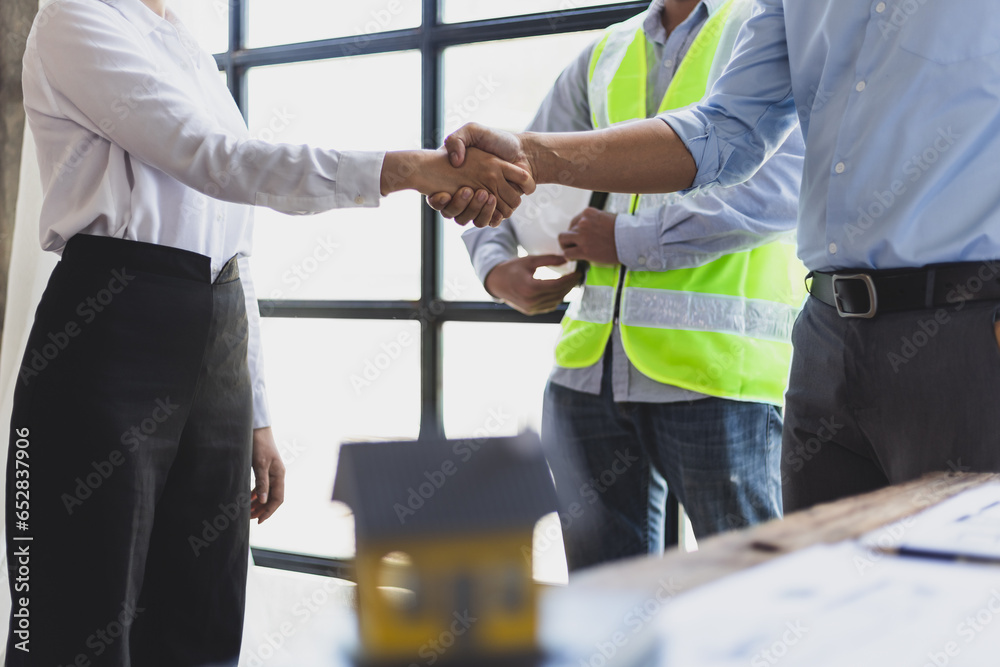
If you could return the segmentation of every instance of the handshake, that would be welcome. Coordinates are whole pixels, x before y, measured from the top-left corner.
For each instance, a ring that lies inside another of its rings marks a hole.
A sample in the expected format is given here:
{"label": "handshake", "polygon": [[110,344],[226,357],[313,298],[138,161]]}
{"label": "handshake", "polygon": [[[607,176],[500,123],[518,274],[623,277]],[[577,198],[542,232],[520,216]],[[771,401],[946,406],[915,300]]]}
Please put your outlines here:
{"label": "handshake", "polygon": [[496,226],[520,205],[522,195],[531,194],[536,186],[535,174],[518,135],[493,130],[476,124],[468,124],[447,138],[444,148],[432,151],[397,151],[387,153],[381,175],[381,191],[383,196],[400,190],[413,189],[426,196],[430,205],[445,217],[464,225],[471,221],[478,227]]}
{"label": "handshake", "polygon": [[677,134],[662,120],[655,118],[620,124],[600,130],[549,134],[528,132],[517,134],[494,130],[474,123],[467,124],[446,139],[444,148],[434,151],[389,152],[383,165],[382,194],[413,188],[427,196],[430,206],[463,225],[471,221],[478,227],[495,226],[514,212],[524,194],[531,194],[537,184],[557,183],[594,191],[640,194],[674,192],[692,187],[698,169],[693,157]]}

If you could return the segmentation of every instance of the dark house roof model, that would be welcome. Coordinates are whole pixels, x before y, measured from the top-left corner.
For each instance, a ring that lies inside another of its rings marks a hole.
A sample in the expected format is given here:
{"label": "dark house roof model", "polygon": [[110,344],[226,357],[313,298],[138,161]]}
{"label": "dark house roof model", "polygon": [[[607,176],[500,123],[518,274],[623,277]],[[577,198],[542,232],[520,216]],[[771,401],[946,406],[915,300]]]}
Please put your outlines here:
{"label": "dark house roof model", "polygon": [[430,440],[371,443],[347,443],[341,446],[333,498],[349,505],[354,510],[356,535],[360,539],[445,536],[500,532],[530,528],[544,515],[558,509],[554,486],[537,434],[528,432],[519,436],[470,440]]}

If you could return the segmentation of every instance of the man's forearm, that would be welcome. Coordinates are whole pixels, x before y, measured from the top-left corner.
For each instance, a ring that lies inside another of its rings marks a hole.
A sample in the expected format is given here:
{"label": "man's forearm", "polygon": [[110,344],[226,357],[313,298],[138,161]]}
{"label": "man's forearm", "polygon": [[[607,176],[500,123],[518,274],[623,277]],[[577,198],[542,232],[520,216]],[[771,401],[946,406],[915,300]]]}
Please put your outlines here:
{"label": "man's forearm", "polygon": [[[467,124],[446,139],[445,144],[452,165],[458,167],[465,163],[467,150],[474,148],[493,154],[530,173],[530,184],[559,184],[586,190],[622,193],[666,193],[690,188],[698,172],[692,156],[674,130],[662,120],[647,119],[602,130],[549,134],[527,132],[517,135],[473,123]],[[430,205],[447,217],[462,221],[467,204],[444,193],[429,198]]]}
{"label": "man's forearm", "polygon": [[659,193],[683,190],[691,186],[697,173],[697,167],[690,153],[670,126],[658,119],[647,119],[602,130],[554,134],[522,133],[520,138],[537,183],[556,183],[588,190],[630,193]]}

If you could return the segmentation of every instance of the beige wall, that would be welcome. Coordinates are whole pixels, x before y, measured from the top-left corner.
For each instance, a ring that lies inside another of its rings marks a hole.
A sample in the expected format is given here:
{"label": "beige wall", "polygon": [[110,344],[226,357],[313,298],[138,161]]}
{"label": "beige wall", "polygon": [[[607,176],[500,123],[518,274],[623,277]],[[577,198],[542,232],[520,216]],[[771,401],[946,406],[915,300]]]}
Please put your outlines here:
{"label": "beige wall", "polygon": [[20,83],[21,71],[21,60],[28,31],[38,7],[38,0],[0,0],[0,327],[6,307],[8,274],[17,196],[24,125],[24,116]]}

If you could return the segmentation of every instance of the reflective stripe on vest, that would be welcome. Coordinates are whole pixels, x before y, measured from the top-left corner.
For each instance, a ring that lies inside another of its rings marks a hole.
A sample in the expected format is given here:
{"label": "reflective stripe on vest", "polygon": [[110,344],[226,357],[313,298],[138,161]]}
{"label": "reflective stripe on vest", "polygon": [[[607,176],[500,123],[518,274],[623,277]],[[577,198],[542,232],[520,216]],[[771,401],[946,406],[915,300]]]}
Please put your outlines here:
{"label": "reflective stripe on vest", "polygon": [[[797,306],[761,299],[634,287],[623,292],[622,311],[622,325],[627,326],[698,331],[714,331],[777,341],[788,341],[799,310]],[[588,286],[584,297],[570,305],[566,316],[574,321],[596,324],[611,324],[616,290],[614,286],[596,286]]]}
{"label": "reflective stripe on vest", "polygon": [[[661,382],[716,396],[781,404],[791,356],[790,331],[804,297],[804,269],[795,257],[790,238],[747,251],[727,255],[699,268],[667,271],[626,271],[620,309],[621,338],[629,359],[642,373]],[[590,100],[595,128],[646,116],[646,44],[641,15],[609,29],[592,56],[590,72]],[[611,333],[621,267],[591,264],[581,300],[571,305],[562,323],[563,333],[556,350],[556,364],[570,368],[587,367],[600,360]],[[730,0],[710,16],[682,62],[664,98],[660,111],[686,106],[702,99],[727,62],[739,28],[749,15],[750,0]],[[673,204],[679,196],[671,193],[660,195],[611,194],[606,211],[626,214]]]}

